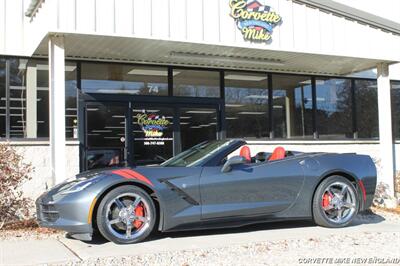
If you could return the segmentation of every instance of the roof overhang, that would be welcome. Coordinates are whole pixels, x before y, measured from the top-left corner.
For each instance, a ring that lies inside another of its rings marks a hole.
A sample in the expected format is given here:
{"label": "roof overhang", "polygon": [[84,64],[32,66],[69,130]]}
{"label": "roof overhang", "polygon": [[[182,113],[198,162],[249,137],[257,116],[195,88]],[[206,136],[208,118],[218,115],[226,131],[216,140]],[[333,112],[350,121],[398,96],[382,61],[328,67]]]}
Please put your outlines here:
{"label": "roof overhang", "polygon": [[[361,58],[292,52],[228,46],[149,39],[94,35],[72,34],[64,33],[66,59],[71,59],[105,61],[141,63],[167,65],[188,66],[211,68],[238,69],[243,70],[299,73],[340,76],[373,68],[379,63],[385,62],[390,64],[395,62]],[[48,36],[40,43],[33,56],[48,56]]]}
{"label": "roof overhang", "polygon": [[384,30],[395,34],[400,35],[400,24],[385,18],[375,15],[353,7],[330,0],[292,0],[295,2],[301,3],[330,12],[340,15],[349,19],[364,23],[371,26],[380,28]]}

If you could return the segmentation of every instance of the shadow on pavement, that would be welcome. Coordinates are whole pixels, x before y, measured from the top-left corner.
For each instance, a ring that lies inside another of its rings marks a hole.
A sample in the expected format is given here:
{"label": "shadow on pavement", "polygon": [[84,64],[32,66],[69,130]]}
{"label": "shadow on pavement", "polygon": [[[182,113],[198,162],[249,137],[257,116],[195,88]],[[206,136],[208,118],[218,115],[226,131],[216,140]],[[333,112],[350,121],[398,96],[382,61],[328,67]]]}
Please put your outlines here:
{"label": "shadow on pavement", "polygon": [[[282,221],[280,222],[272,222],[256,224],[233,228],[224,228],[212,229],[196,230],[173,232],[153,232],[148,238],[145,242],[153,241],[165,238],[180,238],[197,236],[214,235],[224,234],[241,233],[251,232],[255,231],[272,230],[293,228],[302,227],[307,227],[316,226],[313,222],[309,221]],[[108,242],[108,240],[104,239],[100,234],[96,234],[92,241],[86,243],[92,245],[100,245],[104,244]]]}
{"label": "shadow on pavement", "polygon": [[382,222],[385,221],[385,218],[380,215],[373,212],[370,209],[360,212],[350,225],[351,226],[356,226],[364,224],[377,224]]}
{"label": "shadow on pavement", "polygon": [[[248,225],[240,227],[232,228],[207,229],[201,230],[196,230],[173,232],[154,232],[148,239],[142,242],[149,242],[165,238],[181,238],[198,236],[213,235],[227,234],[242,233],[258,231],[286,229],[304,227],[318,227],[312,221],[308,220],[299,220],[295,221],[288,221],[270,222]],[[358,226],[364,224],[378,224],[386,220],[381,216],[376,214],[369,210],[367,210],[359,214],[349,226]],[[94,235],[93,240],[85,243],[92,245],[100,245],[110,242],[105,239],[98,233]]]}

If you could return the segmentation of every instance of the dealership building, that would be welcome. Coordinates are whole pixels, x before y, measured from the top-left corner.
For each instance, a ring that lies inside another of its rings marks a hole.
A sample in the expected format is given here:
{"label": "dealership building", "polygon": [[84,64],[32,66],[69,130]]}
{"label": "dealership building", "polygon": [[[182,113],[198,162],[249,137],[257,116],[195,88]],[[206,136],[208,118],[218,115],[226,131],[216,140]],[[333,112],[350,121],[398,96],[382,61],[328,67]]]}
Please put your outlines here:
{"label": "dealership building", "polygon": [[0,142],[10,142],[35,168],[33,178],[23,188],[34,197],[48,187],[85,170],[122,165],[142,165],[159,163],[204,140],[231,138],[243,138],[249,141],[252,152],[272,151],[278,144],[288,150],[304,151],[351,152],[370,155],[376,163],[380,182],[387,184],[392,195],[395,190],[395,172],[400,169],[400,48],[400,1],[344,0],[72,0],[0,0]]}

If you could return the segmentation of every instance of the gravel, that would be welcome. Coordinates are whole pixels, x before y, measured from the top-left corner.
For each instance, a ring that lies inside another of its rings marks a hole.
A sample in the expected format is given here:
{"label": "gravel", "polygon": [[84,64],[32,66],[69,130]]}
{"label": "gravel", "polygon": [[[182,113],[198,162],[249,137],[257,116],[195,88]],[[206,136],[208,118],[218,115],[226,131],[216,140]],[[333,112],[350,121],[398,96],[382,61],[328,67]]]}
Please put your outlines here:
{"label": "gravel", "polygon": [[381,259],[390,260],[395,263],[387,263],[386,265],[400,265],[400,232],[396,233],[364,233],[361,235],[342,235],[338,236],[332,235],[327,237],[303,239],[275,241],[268,241],[243,245],[238,245],[219,248],[170,252],[132,257],[127,257],[92,259],[75,263],[71,263],[67,265],[179,265],[183,266],[206,265],[292,265],[308,264],[319,265],[322,263],[311,263],[312,261],[324,259],[333,263],[324,263],[328,265],[359,265],[362,263],[350,263],[357,259],[364,259],[371,260],[363,265],[374,265],[373,261],[377,261]]}
{"label": "gravel", "polygon": [[[380,233],[364,232],[366,233],[333,235],[304,239],[295,239],[275,241],[267,241],[236,245],[228,245],[220,248],[200,249],[148,254],[137,256],[113,257],[92,259],[76,262],[72,262],[66,265],[176,265],[181,266],[204,265],[382,265],[400,265],[400,232],[384,232]],[[19,230],[0,230],[0,240],[17,240],[59,238],[65,237],[65,233],[58,231],[37,228],[29,231]],[[372,210],[359,214],[355,223],[375,223],[384,219],[400,226],[400,214],[389,212],[374,208]]]}
{"label": "gravel", "polygon": [[[91,259],[67,264],[71,265],[175,265],[184,266],[209,265],[298,265],[400,265],[400,232],[385,232],[380,233],[364,232],[365,233],[332,235],[315,238],[257,242],[239,245],[227,245],[226,247],[205,249],[187,250],[126,257],[115,257]],[[356,222],[365,223],[375,223],[384,219],[400,225],[400,215],[377,209],[361,213],[357,218]]]}

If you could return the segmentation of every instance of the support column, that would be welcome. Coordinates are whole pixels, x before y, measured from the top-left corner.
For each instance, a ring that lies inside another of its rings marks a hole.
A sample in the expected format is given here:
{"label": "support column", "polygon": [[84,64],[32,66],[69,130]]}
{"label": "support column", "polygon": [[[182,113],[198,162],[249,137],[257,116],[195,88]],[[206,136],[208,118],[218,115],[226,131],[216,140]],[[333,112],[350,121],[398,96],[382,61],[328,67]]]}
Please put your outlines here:
{"label": "support column", "polygon": [[27,130],[26,137],[29,138],[37,138],[37,71],[36,67],[29,66],[27,67],[26,96],[26,121],[27,127],[26,125]]}
{"label": "support column", "polygon": [[50,129],[50,141],[51,157],[52,177],[53,185],[60,183],[66,179],[66,158],[65,147],[66,143],[65,130],[65,65],[64,42],[64,36],[50,36],[48,45],[49,49],[49,107]]}
{"label": "support column", "polygon": [[379,121],[379,130],[380,148],[381,158],[382,176],[380,180],[385,183],[389,186],[389,191],[386,191],[392,196],[394,196],[394,153],[392,131],[391,98],[389,72],[389,68],[387,63],[379,63],[377,66],[377,83],[378,99]]}

